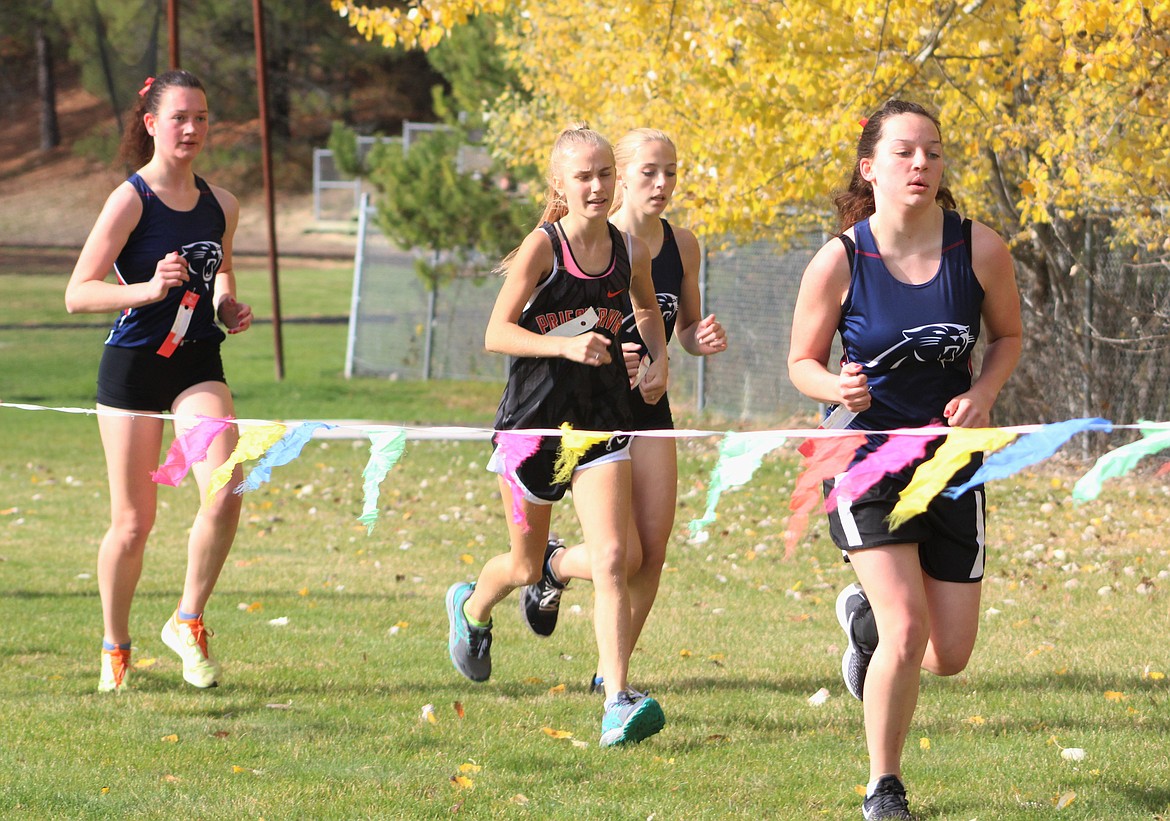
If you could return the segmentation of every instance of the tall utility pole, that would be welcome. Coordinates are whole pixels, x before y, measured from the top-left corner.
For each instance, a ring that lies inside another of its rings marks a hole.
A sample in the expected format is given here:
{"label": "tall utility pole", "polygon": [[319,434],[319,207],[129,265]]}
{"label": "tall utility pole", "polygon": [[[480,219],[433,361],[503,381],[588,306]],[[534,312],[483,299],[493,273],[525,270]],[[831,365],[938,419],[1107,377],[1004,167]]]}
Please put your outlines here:
{"label": "tall utility pole", "polygon": [[179,9],[178,0],[168,0],[168,33],[169,55],[169,67],[172,71],[181,67],[179,37]]}
{"label": "tall utility pole", "polygon": [[270,135],[270,122],[268,107],[265,40],[264,33],[262,0],[253,0],[257,81],[261,134],[262,161],[267,227],[270,284],[273,319],[275,354],[275,374],[277,382],[283,380],[284,374],[281,318],[275,223],[275,216]]}

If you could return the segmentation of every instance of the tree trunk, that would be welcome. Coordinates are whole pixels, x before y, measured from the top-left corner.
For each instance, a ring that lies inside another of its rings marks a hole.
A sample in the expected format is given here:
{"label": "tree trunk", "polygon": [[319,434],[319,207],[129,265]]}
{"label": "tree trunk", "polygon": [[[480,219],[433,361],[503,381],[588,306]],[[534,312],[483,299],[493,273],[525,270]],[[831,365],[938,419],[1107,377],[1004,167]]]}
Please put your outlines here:
{"label": "tree trunk", "polygon": [[38,91],[41,103],[40,124],[40,147],[42,151],[48,151],[60,145],[60,133],[56,105],[56,93],[52,47],[43,25],[37,24],[34,35],[36,51],[38,83]]}

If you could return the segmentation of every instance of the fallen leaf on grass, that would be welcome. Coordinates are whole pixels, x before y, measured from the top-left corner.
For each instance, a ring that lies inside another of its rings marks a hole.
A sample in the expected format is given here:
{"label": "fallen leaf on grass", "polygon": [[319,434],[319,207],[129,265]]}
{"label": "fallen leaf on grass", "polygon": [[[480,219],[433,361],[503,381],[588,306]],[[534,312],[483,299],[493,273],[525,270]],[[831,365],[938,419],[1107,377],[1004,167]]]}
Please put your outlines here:
{"label": "fallen leaf on grass", "polygon": [[482,769],[481,765],[476,764],[473,762],[466,762],[460,765],[459,769],[461,773],[478,773]]}
{"label": "fallen leaf on grass", "polygon": [[288,710],[292,708],[292,701],[284,703],[268,703],[264,706],[269,709],[280,710]]}
{"label": "fallen leaf on grass", "polygon": [[567,739],[572,738],[573,734],[571,732],[563,730],[559,730],[548,727],[543,727],[542,731],[551,738],[556,739]]}
{"label": "fallen leaf on grass", "polygon": [[451,783],[457,787],[463,789],[471,789],[475,786],[473,780],[461,775],[455,775],[450,778]]}
{"label": "fallen leaf on grass", "polygon": [[230,732],[224,730],[220,730],[213,733],[212,737],[219,739],[226,738],[230,736]]}
{"label": "fallen leaf on grass", "polygon": [[1076,792],[1070,790],[1057,797],[1054,802],[1057,810],[1060,810],[1070,806],[1074,801],[1076,797]]}
{"label": "fallen leaf on grass", "polygon": [[974,726],[981,726],[987,722],[982,715],[974,715],[963,720],[964,723]]}
{"label": "fallen leaf on grass", "polygon": [[861,784],[856,784],[853,789],[856,794],[862,797],[866,797],[867,789],[867,785]]}
{"label": "fallen leaf on grass", "polygon": [[830,696],[830,691],[826,688],[822,687],[807,699],[808,703],[813,706],[820,706],[827,702]]}
{"label": "fallen leaf on grass", "polygon": [[692,651],[684,648],[680,651],[679,655],[683,658],[688,658],[692,656]]}
{"label": "fallen leaf on grass", "polygon": [[161,737],[162,741],[170,743],[177,743],[179,740],[179,736],[176,734],[170,734]]}
{"label": "fallen leaf on grass", "polygon": [[297,592],[299,596],[304,597],[309,595],[310,591],[308,587],[301,587]]}
{"label": "fallen leaf on grass", "polygon": [[110,787],[108,786],[103,786],[100,791],[102,795],[108,794],[110,791]]}
{"label": "fallen leaf on grass", "polygon": [[919,744],[920,750],[925,751],[929,751],[931,748],[931,741],[929,737],[921,737],[919,740]]}
{"label": "fallen leaf on grass", "polygon": [[564,693],[566,689],[565,684],[561,683],[549,688],[548,693],[550,695],[555,695],[559,694]]}
{"label": "fallen leaf on grass", "polygon": [[472,564],[474,561],[474,557],[470,554],[464,553],[459,556],[459,560],[466,564]]}
{"label": "fallen leaf on grass", "polygon": [[181,782],[181,778],[172,774],[167,774],[162,776],[161,780],[170,783],[177,783]]}
{"label": "fallen leaf on grass", "polygon": [[465,714],[464,708],[460,701],[455,701],[453,705],[455,712],[459,719],[463,719]]}
{"label": "fallen leaf on grass", "polygon": [[524,680],[526,684],[533,684],[531,685],[543,684],[543,680],[538,677],[529,677]]}
{"label": "fallen leaf on grass", "polygon": [[1107,701],[1116,702],[1120,702],[1126,699],[1128,697],[1122,692],[1108,690],[1104,692],[1104,696]]}
{"label": "fallen leaf on grass", "polygon": [[232,765],[232,773],[248,773],[252,774],[257,775],[261,774],[261,770],[241,766],[237,765]]}
{"label": "fallen leaf on grass", "polygon": [[1148,664],[1143,670],[1142,677],[1145,680],[1160,681],[1165,679],[1166,677],[1164,673],[1156,670],[1152,670]]}
{"label": "fallen leaf on grass", "polygon": [[420,722],[427,722],[433,724],[437,724],[437,718],[435,714],[433,704],[425,704],[422,708],[420,718]]}
{"label": "fallen leaf on grass", "polygon": [[157,664],[157,658],[151,657],[137,660],[133,664],[134,670],[142,670],[147,669]]}
{"label": "fallen leaf on grass", "polygon": [[522,806],[528,805],[529,799],[525,795],[521,794],[516,794],[509,799],[510,803]]}

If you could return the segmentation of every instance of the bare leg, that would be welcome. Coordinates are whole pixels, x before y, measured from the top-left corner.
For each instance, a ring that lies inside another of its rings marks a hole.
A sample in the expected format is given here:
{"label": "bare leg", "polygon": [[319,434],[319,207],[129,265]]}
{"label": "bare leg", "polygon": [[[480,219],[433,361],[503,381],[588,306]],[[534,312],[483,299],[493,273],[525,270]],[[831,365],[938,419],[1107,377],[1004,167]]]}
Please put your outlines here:
{"label": "bare leg", "polygon": [[[205,460],[195,464],[192,469],[200,494],[200,508],[191,529],[188,542],[188,563],[179,608],[187,613],[198,614],[202,613],[218,579],[234,541],[242,505],[241,497],[231,492],[242,479],[240,467],[236,467],[231,480],[208,503],[206,493],[212,471],[228,459],[238,440],[238,430],[232,425],[213,441]],[[207,382],[191,387],[177,398],[174,404],[174,413],[185,418],[176,421],[176,436],[197,425],[194,415],[223,418],[234,415],[232,400],[227,386],[219,382]]]}
{"label": "bare leg", "polygon": [[[103,612],[104,640],[121,645],[130,641],[129,618],[133,596],[142,571],[144,551],[156,514],[157,486],[149,475],[158,465],[164,424],[161,419],[144,416],[113,416],[99,415],[98,423],[106,459],[110,493],[111,523],[102,540],[98,556],[98,580]],[[108,408],[98,404],[99,410]]]}
{"label": "bare leg", "polygon": [[632,515],[635,526],[627,549],[630,554],[640,553],[640,561],[629,578],[629,592],[631,603],[631,649],[636,645],[657,595],[669,539],[674,526],[677,498],[677,457],[675,439],[635,436],[632,448]]}
{"label": "bare leg", "polygon": [[575,472],[573,479],[573,500],[589,552],[596,599],[594,620],[601,670],[605,679],[606,696],[609,700],[628,687],[627,679],[629,658],[632,647],[630,635],[631,607],[627,581],[626,540],[630,511],[630,494],[631,472],[629,460],[622,460],[589,467]]}
{"label": "bare leg", "polygon": [[486,562],[480,572],[475,589],[464,605],[465,614],[484,624],[490,619],[492,609],[516,588],[539,581],[551,516],[551,505],[533,504],[521,499],[521,504],[529,529],[526,533],[512,518],[512,488],[501,476],[499,484],[509,530],[510,549],[508,553],[496,555]]}
{"label": "bare leg", "polygon": [[[627,536],[627,554],[628,584],[631,607],[630,635],[632,648],[636,645],[657,595],[668,542],[674,525],[677,497],[677,454],[674,440],[654,437],[635,437],[631,446],[632,480],[631,518]],[[563,581],[573,578],[592,580],[592,569],[586,544],[578,544],[558,552],[551,563],[554,574]]]}
{"label": "bare leg", "polygon": [[870,602],[880,639],[867,669],[863,704],[867,745],[870,758],[870,781],[886,774],[901,776],[901,756],[918,697],[920,672],[930,633],[929,610],[916,544],[901,544],[851,551],[850,560]]}

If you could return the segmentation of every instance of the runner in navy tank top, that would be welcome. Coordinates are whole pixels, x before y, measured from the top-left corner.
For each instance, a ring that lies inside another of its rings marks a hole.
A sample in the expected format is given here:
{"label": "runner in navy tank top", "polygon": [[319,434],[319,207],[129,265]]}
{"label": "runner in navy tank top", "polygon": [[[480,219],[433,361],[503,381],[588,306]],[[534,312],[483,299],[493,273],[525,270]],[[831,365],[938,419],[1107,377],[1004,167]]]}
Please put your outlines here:
{"label": "runner in navy tank top", "polygon": [[[626,236],[607,222],[615,175],[612,148],[599,134],[583,126],[561,132],[550,155],[549,204],[539,225],[501,266],[506,275],[484,337],[487,349],[513,357],[508,383],[497,417],[498,429],[555,428],[563,422],[602,433],[629,428],[628,382],[618,341],[627,293],[632,302],[638,325],[655,359],[639,387],[650,403],[665,393],[668,376],[665,335],[650,279],[649,252],[640,240]],[[636,743],[661,730],[666,721],[658,701],[629,689],[626,679],[630,656],[630,596],[624,571],[631,482],[628,436],[613,436],[587,450],[570,477],[573,501],[598,579],[595,614],[597,642],[607,686],[600,741],[601,746]],[[491,676],[492,609],[515,589],[539,580],[549,531],[551,503],[564,496],[565,484],[554,476],[555,437],[543,437],[542,446],[516,468],[506,452],[514,445],[500,433],[488,468],[496,472],[509,526],[509,552],[487,560],[475,583],[454,583],[445,598],[449,623],[448,654],[458,673],[475,682]]]}
{"label": "runner in navy tank top", "polygon": [[[698,284],[700,253],[698,241],[688,229],[672,227],[661,215],[672,199],[677,179],[677,155],[672,141],[662,131],[636,128],[621,138],[615,147],[621,206],[611,214],[611,222],[646,242],[653,255],[651,270],[659,307],[669,340],[677,325],[679,342],[687,352],[700,357],[726,349],[726,334],[714,315],[703,316]],[[677,497],[677,456],[674,438],[635,435],[631,450],[633,477],[632,515],[627,539],[632,638],[637,642],[657,594],[668,543],[673,528]],[[524,589],[522,600],[525,620],[535,635],[548,636],[555,630],[562,593],[570,578],[592,579],[588,554],[583,545],[566,547],[558,540],[549,541],[541,581]],[[667,395],[650,404],[636,390],[629,392],[636,431],[671,430],[674,426]],[[622,338],[627,370],[635,381],[641,365],[647,362],[646,349],[634,321],[626,319]],[[604,691],[604,677],[600,668],[588,685],[593,692]]]}
{"label": "runner in navy tank top", "polygon": [[[942,185],[943,147],[938,120],[918,104],[892,100],[864,122],[849,188],[836,197],[842,236],[826,244],[810,262],[802,279],[793,321],[788,373],[796,387],[812,399],[857,414],[849,428],[877,431],[939,423],[957,427],[988,427],[993,404],[1019,358],[1022,330],[1013,263],[1005,243],[988,226],[961,220],[950,192]],[[912,818],[902,779],[902,751],[916,704],[921,668],[939,675],[955,675],[967,666],[978,630],[980,593],[985,561],[983,492],[977,487],[954,499],[938,495],[925,512],[892,531],[886,520],[917,465],[885,477],[857,499],[840,499],[829,515],[830,534],[856,572],[859,583],[847,586],[836,599],[836,614],[848,641],[841,668],[847,690],[863,702],[870,773],[862,809],[866,820]],[[986,343],[979,373],[973,376],[970,356],[981,326]],[[827,367],[835,335],[840,334],[845,358],[838,374]],[[874,434],[859,451],[858,458],[885,438]]]}
{"label": "runner in navy tank top", "polygon": [[[130,612],[157,506],[157,486],[151,477],[163,443],[164,421],[154,414],[173,412],[177,437],[205,418],[234,418],[233,401],[224,376],[219,344],[226,338],[216,319],[233,335],[251,327],[251,308],[236,300],[231,245],[240,210],[234,195],[197,177],[191,168],[208,134],[208,110],[203,86],[193,74],[177,70],[147,80],[123,133],[122,159],[140,169],[110,195],[81,252],[66,291],[66,308],[73,312],[120,313],[106,341],[98,371],[98,421],[110,482],[111,523],[99,547],[98,574],[104,626],[98,691],[117,692],[127,687],[131,656]],[[187,540],[188,569],[178,605],[161,630],[161,639],[181,658],[184,680],[199,689],[218,685],[220,669],[210,652],[202,615],[235,538],[241,497],[231,492],[241,479],[239,468],[212,500],[205,499],[212,470],[227,461],[237,441],[237,431],[231,427],[212,442],[206,458],[192,468],[203,501]],[[115,271],[118,282],[105,281]]]}

